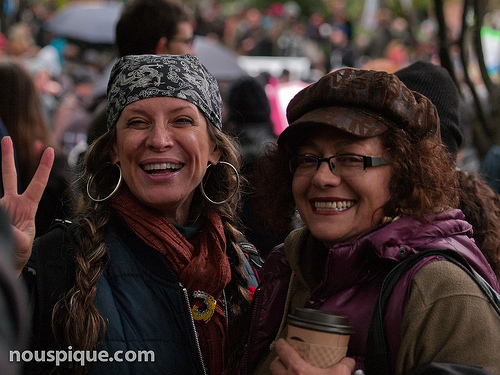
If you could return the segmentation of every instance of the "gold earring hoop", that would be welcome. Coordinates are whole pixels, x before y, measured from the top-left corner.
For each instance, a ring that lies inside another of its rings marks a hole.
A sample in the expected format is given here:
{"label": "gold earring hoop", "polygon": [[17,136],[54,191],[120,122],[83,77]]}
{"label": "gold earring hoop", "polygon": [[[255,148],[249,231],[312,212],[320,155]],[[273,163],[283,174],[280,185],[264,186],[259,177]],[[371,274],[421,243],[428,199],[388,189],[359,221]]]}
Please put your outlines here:
{"label": "gold earring hoop", "polygon": [[[227,198],[221,201],[215,201],[208,197],[206,194],[204,187],[204,183],[203,178],[200,184],[200,190],[203,197],[209,202],[215,205],[220,205],[225,203],[232,199],[238,190],[239,185],[240,181],[240,177],[238,172],[236,168],[231,163],[223,161],[218,161],[216,165],[218,165],[217,166],[222,164],[226,165],[230,167],[234,173],[236,177],[236,186],[234,190],[229,194]],[[209,168],[213,166],[212,164],[208,164],[207,168],[207,172],[208,172]],[[206,172],[205,176],[207,176]]]}
{"label": "gold earring hoop", "polygon": [[[102,166],[93,174],[92,174],[88,180],[87,184],[86,189],[87,194],[90,199],[95,202],[102,202],[107,200],[114,196],[120,187],[122,182],[122,173],[120,165],[118,164],[112,165],[114,164],[107,162],[109,163],[106,163]],[[96,176],[97,175],[103,170],[110,166],[114,166],[118,167],[119,175],[118,181],[115,187],[111,192],[110,194],[103,198],[95,198],[91,195],[90,191],[90,187],[92,184]]]}

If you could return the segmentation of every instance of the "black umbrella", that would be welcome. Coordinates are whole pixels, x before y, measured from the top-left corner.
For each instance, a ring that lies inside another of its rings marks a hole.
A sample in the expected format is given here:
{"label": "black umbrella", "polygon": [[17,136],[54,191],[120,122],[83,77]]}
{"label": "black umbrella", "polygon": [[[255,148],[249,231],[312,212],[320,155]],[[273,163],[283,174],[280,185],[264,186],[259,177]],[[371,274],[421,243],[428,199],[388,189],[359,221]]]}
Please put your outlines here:
{"label": "black umbrella", "polygon": [[115,26],[121,14],[123,3],[115,1],[108,1],[104,2],[94,1],[76,1],[60,8],[56,13],[53,18],[47,21],[47,30],[58,36],[91,44],[104,44],[113,45],[115,40]]}

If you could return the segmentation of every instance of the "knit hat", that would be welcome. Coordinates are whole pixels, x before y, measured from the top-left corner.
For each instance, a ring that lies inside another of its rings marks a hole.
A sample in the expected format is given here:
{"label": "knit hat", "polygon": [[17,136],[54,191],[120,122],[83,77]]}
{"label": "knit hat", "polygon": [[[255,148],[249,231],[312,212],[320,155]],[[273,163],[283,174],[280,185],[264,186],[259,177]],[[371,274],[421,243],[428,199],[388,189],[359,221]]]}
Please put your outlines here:
{"label": "knit hat", "polygon": [[271,110],[268,98],[264,88],[257,79],[249,76],[245,76],[234,81],[229,90],[226,103],[227,115],[227,120],[239,123],[261,123],[270,121]]}
{"label": "knit hat", "polygon": [[441,138],[454,160],[456,160],[458,150],[463,141],[463,135],[459,126],[460,108],[460,94],[454,82],[449,73],[445,68],[426,62],[418,61],[405,68],[394,73],[409,89],[416,91],[429,98],[436,107],[440,118],[440,124]]}
{"label": "knit hat", "polygon": [[399,128],[407,132],[414,143],[427,138],[439,137],[439,120],[436,108],[429,99],[418,93],[408,89],[395,75],[380,71],[366,70],[351,68],[343,68],[331,72],[325,75],[319,80],[300,91],[290,102],[287,108],[287,118],[290,125],[280,134],[278,141],[279,146],[290,142],[300,140],[300,136],[297,131],[318,124],[326,124],[361,137],[372,137],[377,136],[390,129]]}
{"label": "knit hat", "polygon": [[130,55],[120,58],[113,66],[107,88],[107,126],[108,130],[114,127],[121,113],[126,106],[138,100],[154,97],[173,97],[186,100],[197,106],[217,129],[222,130],[222,101],[217,81],[201,62],[193,55],[186,54],[184,55]]}

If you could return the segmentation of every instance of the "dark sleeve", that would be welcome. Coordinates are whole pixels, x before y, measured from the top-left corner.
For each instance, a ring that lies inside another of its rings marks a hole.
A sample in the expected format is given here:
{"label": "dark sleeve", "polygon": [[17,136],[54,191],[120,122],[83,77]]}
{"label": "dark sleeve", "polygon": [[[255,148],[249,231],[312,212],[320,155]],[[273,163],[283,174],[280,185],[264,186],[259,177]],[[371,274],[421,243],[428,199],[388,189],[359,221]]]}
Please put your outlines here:
{"label": "dark sleeve", "polygon": [[75,250],[73,225],[61,222],[46,234],[36,239],[33,246],[32,256],[23,273],[23,277],[30,292],[30,302],[33,313],[30,337],[30,346],[32,350],[46,350],[54,347],[55,343],[52,331],[52,312],[57,301],[69,291],[75,282],[75,263],[74,258]]}
{"label": "dark sleeve", "polygon": [[10,351],[25,349],[27,334],[29,325],[28,300],[26,292],[23,285],[18,279],[16,275],[14,258],[15,252],[10,230],[10,223],[3,210],[0,210],[0,373],[9,375],[14,374],[18,374],[20,369],[20,363],[15,362],[10,362]]}
{"label": "dark sleeve", "polygon": [[35,219],[36,229],[36,238],[48,232],[57,220],[69,220],[74,217],[76,211],[77,201],[77,196],[73,182],[74,178],[73,172],[68,165],[65,154],[56,154],[53,166],[45,190],[39,203]]}

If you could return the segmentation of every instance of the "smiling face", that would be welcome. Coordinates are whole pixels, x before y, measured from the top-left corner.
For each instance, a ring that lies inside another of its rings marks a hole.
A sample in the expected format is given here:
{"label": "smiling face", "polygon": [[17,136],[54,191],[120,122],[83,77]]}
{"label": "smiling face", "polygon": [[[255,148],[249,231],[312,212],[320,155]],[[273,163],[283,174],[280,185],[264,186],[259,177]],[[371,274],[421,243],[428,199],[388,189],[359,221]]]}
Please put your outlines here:
{"label": "smiling face", "polygon": [[215,144],[210,138],[207,127],[212,125],[208,124],[203,114],[194,104],[182,99],[167,97],[153,97],[134,102],[125,107],[116,124],[116,140],[113,163],[120,163],[124,180],[135,197],[145,205],[159,212],[174,224],[184,225],[188,219],[189,209],[194,193],[206,171],[208,163],[215,164],[220,156],[220,151],[216,149]]}
{"label": "smiling face", "polygon": [[[345,178],[337,175],[330,170],[328,163],[323,162],[315,173],[307,175],[295,173],[293,178],[292,189],[295,203],[302,219],[313,235],[329,247],[336,243],[345,241],[371,228],[382,219],[383,215],[381,208],[390,199],[389,186],[391,175],[391,167],[387,165],[369,167]],[[380,137],[366,138],[359,138],[331,127],[318,129],[298,150],[297,154],[308,154],[320,157],[326,157],[343,154],[356,154],[368,156],[385,156]]]}

